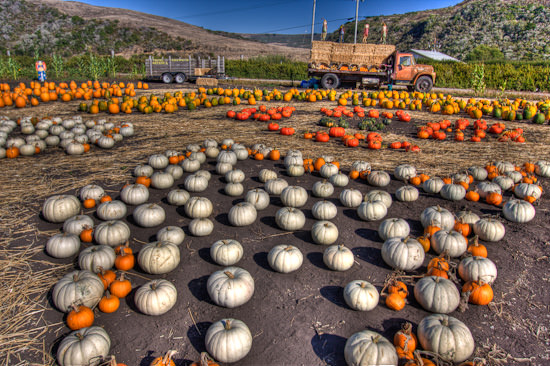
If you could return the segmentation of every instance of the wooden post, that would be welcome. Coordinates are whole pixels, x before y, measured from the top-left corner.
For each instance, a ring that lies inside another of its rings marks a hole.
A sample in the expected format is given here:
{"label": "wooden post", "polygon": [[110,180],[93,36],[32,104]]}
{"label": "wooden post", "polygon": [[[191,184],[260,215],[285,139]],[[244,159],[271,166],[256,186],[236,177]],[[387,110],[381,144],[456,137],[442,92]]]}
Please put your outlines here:
{"label": "wooden post", "polygon": [[169,71],[172,72],[172,69],[171,56],[169,56],[169,61],[168,59],[169,63]]}
{"label": "wooden post", "polygon": [[195,74],[191,72],[192,70],[192,64],[191,66],[192,59],[190,54],[189,58],[188,67],[189,70],[188,71],[189,76],[190,76]]}

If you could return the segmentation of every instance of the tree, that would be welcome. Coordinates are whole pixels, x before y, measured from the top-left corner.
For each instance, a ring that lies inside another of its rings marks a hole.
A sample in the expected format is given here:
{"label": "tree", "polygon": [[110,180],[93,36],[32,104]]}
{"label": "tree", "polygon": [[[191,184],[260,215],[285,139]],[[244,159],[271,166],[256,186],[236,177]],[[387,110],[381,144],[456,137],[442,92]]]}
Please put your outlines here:
{"label": "tree", "polygon": [[494,46],[489,46],[482,44],[472,50],[466,57],[466,61],[480,61],[499,60],[504,60],[504,55],[498,47]]}

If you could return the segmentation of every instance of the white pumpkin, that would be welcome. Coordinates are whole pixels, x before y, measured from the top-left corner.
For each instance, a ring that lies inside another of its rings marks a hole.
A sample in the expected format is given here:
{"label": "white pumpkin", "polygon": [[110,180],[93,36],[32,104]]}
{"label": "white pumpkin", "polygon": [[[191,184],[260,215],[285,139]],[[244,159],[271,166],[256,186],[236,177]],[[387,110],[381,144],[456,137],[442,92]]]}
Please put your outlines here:
{"label": "white pumpkin", "polygon": [[104,291],[104,285],[100,278],[93,272],[85,270],[71,272],[67,274],[58,281],[53,288],[52,299],[56,308],[64,312],[69,312],[71,305],[77,302],[88,307],[93,308],[99,303]]}
{"label": "white pumpkin", "polygon": [[426,276],[421,279],[415,284],[414,291],[414,295],[419,304],[426,310],[435,313],[446,314],[454,311],[458,307],[460,300],[460,295],[458,290],[453,282],[445,278],[434,276]]}
{"label": "white pumpkin", "polygon": [[378,229],[378,234],[381,239],[385,241],[390,238],[405,238],[409,235],[410,231],[410,227],[408,223],[404,219],[398,218],[390,218],[381,222]]}
{"label": "white pumpkin", "polygon": [[333,184],[333,186],[338,187],[344,187],[348,185],[349,181],[349,180],[348,176],[344,174],[339,172],[339,173],[333,175],[329,177],[329,182]]}
{"label": "white pumpkin", "polygon": [[542,190],[540,186],[535,184],[524,183],[520,183],[514,188],[514,192],[515,196],[521,199],[522,199],[528,196],[535,197],[533,198],[538,199],[540,198],[542,194]]}
{"label": "white pumpkin", "polygon": [[500,241],[504,237],[505,233],[505,228],[503,224],[499,221],[494,219],[488,218],[482,218],[475,223],[473,227],[475,233],[481,240],[491,242],[495,242]]}
{"label": "white pumpkin", "polygon": [[423,190],[427,193],[434,194],[438,194],[441,190],[445,183],[444,182],[441,178],[437,177],[434,177],[430,178],[425,181],[424,182],[422,186]]}
{"label": "white pumpkin", "polygon": [[180,189],[174,189],[169,192],[167,196],[167,200],[170,205],[179,206],[185,205],[188,201],[190,197],[190,195],[186,190]]}
{"label": "white pumpkin", "polygon": [[244,254],[244,250],[242,246],[238,241],[231,239],[217,240],[210,248],[210,255],[213,261],[220,265],[225,266],[231,266],[235,264],[240,261]]}
{"label": "white pumpkin", "polygon": [[484,181],[477,184],[477,191],[481,199],[485,199],[489,193],[494,192],[499,194],[503,194],[501,188],[498,184]]}
{"label": "white pumpkin", "polygon": [[351,208],[355,208],[360,206],[360,205],[363,201],[363,197],[362,193],[358,190],[353,188],[348,188],[350,189],[344,189],[340,194],[339,199],[343,206]]}
{"label": "white pumpkin", "polygon": [[311,231],[311,235],[314,242],[321,245],[330,245],[334,243],[338,238],[339,233],[337,226],[333,223],[329,221],[317,221],[313,226]]}
{"label": "white pumpkin", "polygon": [[342,244],[338,245],[331,245],[324,251],[323,256],[323,261],[326,266],[330,269],[336,271],[345,271],[349,269],[353,266],[355,258],[351,250],[346,247]]}
{"label": "white pumpkin", "polygon": [[365,161],[354,161],[351,166],[351,170],[354,170],[360,172],[366,171],[370,171],[371,169],[371,164]]}
{"label": "white pumpkin", "polygon": [[96,214],[98,218],[105,221],[112,220],[117,220],[122,219],[126,216],[127,212],[127,208],[124,202],[117,200],[113,200],[111,201],[107,201],[102,203],[97,207]]}
{"label": "white pumpkin", "polygon": [[287,168],[287,172],[288,176],[293,177],[300,177],[304,175],[305,173],[305,169],[303,165],[291,165]]}
{"label": "white pumpkin", "polygon": [[330,197],[334,192],[334,186],[329,181],[325,180],[321,181],[319,181],[315,182],[312,188],[312,193],[315,197],[326,198]]}
{"label": "white pumpkin", "polygon": [[537,161],[535,165],[535,173],[540,176],[542,177],[549,178],[550,176],[550,162],[540,160],[542,161]]}
{"label": "white pumpkin", "polygon": [[242,202],[235,205],[229,210],[228,217],[229,223],[233,226],[246,226],[250,225],[256,221],[257,216],[257,212],[253,204],[246,202]]}
{"label": "white pumpkin", "polygon": [[465,281],[481,281],[489,284],[493,284],[497,277],[497,268],[493,261],[488,258],[481,257],[477,256],[471,256],[463,259],[460,263],[458,269],[459,276]]}
{"label": "white pumpkin", "polygon": [[183,175],[183,170],[180,166],[176,165],[169,165],[169,166],[165,168],[164,172],[169,174],[172,175],[173,179],[176,180],[180,179]]}
{"label": "white pumpkin", "polygon": [[392,343],[378,333],[368,330],[363,330],[352,335],[346,342],[344,349],[344,355],[347,365],[352,366],[367,366],[374,365],[397,366],[398,362],[398,356],[394,346]]}
{"label": "white pumpkin", "polygon": [[170,173],[162,172],[155,172],[151,177],[151,185],[153,188],[160,189],[166,189],[171,187],[174,183],[174,178]]}
{"label": "white pumpkin", "polygon": [[188,227],[191,235],[199,237],[203,236],[207,236],[211,234],[214,229],[214,225],[212,221],[207,218],[196,218],[191,220]]}
{"label": "white pumpkin", "polygon": [[[510,190],[510,189],[514,188],[514,180],[511,178],[507,176],[498,176],[494,178],[492,182],[495,183],[500,186],[500,188],[504,191]],[[516,170],[512,172],[516,173]],[[521,173],[517,172],[518,173],[521,175]]]}
{"label": "white pumpkin", "polygon": [[370,185],[377,187],[384,187],[388,185],[389,185],[391,179],[389,175],[389,174],[384,171],[373,171],[367,176],[367,180]]}
{"label": "white pumpkin", "polygon": [[162,228],[156,233],[156,237],[157,241],[169,242],[175,245],[179,245],[182,244],[185,238],[185,234],[183,230],[179,227],[175,226],[167,226]]}
{"label": "white pumpkin", "polygon": [[206,154],[200,151],[194,151],[189,155],[189,159],[193,159],[198,161],[201,165],[202,164],[206,161]]}
{"label": "white pumpkin", "polygon": [[416,176],[417,175],[416,168],[413,166],[409,164],[402,164],[397,166],[394,170],[394,175],[395,179],[400,180],[406,182],[411,178]]}
{"label": "white pumpkin", "polygon": [[245,197],[245,201],[252,204],[257,211],[262,210],[268,207],[270,203],[270,198],[267,192],[259,188],[258,188],[248,191]]}
{"label": "white pumpkin", "polygon": [[96,326],[90,326],[72,332],[61,341],[57,350],[56,359],[59,366],[71,366],[78,365],[99,366],[109,353],[111,341],[107,333],[102,327]]}
{"label": "white pumpkin", "polygon": [[515,169],[515,165],[509,162],[504,161],[500,161],[495,163],[496,168],[499,173],[503,174],[509,171],[514,171]]}
{"label": "white pumpkin", "polygon": [[395,193],[397,200],[403,202],[409,202],[416,201],[419,197],[419,192],[417,188],[413,186],[403,186],[399,188],[398,188]]}
{"label": "white pumpkin", "polygon": [[245,179],[245,175],[243,171],[239,169],[233,169],[225,174],[225,181],[228,183],[242,183]]}
{"label": "white pumpkin", "polygon": [[80,199],[83,201],[87,199],[93,199],[97,201],[98,201],[102,198],[101,197],[105,195],[105,193],[104,189],[100,186],[93,184],[89,184],[91,185],[87,185],[80,189],[79,194]]}
{"label": "white pumpkin", "polygon": [[333,203],[329,201],[323,200],[324,201],[319,201],[314,204],[312,208],[312,214],[316,219],[321,220],[330,220],[337,216],[337,207]]}
{"label": "white pumpkin", "polygon": [[234,197],[240,196],[243,194],[244,190],[244,186],[240,183],[227,183],[224,188],[224,192],[229,196]]}
{"label": "white pumpkin", "polygon": [[382,246],[381,252],[384,262],[393,268],[403,271],[412,271],[418,269],[423,263],[425,257],[425,253],[422,245],[417,240],[409,238],[404,238],[394,237],[386,240]]}
{"label": "white pumpkin", "polygon": [[147,315],[158,316],[166,313],[176,304],[177,298],[177,288],[170,282],[163,279],[157,279],[148,282],[138,288],[134,297],[134,302],[139,311]]}
{"label": "white pumpkin", "polygon": [[199,160],[190,158],[188,158],[184,160],[180,163],[180,165],[185,173],[186,172],[192,173],[197,172],[200,168],[201,164]]}
{"label": "white pumpkin", "polygon": [[79,236],[82,231],[86,228],[93,228],[94,224],[93,219],[86,215],[76,215],[66,220],[63,225],[63,232],[73,234]]}
{"label": "white pumpkin", "polygon": [[213,358],[221,362],[233,363],[241,360],[248,354],[252,346],[252,335],[245,323],[237,319],[227,318],[214,323],[208,328],[205,338],[205,343],[207,351]]}
{"label": "white pumpkin", "polygon": [[444,230],[442,229],[433,234],[430,240],[431,246],[438,255],[445,252],[452,258],[460,257],[462,255],[466,252],[468,244],[466,240],[462,234],[456,231],[452,230]]}
{"label": "white pumpkin", "polygon": [[61,223],[70,218],[79,214],[81,210],[81,206],[80,202],[77,197],[70,195],[55,195],[46,199],[43,205],[42,210],[42,214],[45,219],[50,222],[55,223]]}
{"label": "white pumpkin", "polygon": [[367,193],[364,198],[364,201],[370,201],[379,200],[383,201],[386,206],[389,210],[392,204],[392,200],[391,196],[388,192],[381,190],[372,190]]}
{"label": "white pumpkin", "polygon": [[425,228],[429,226],[436,226],[443,230],[450,230],[454,227],[455,221],[454,216],[451,212],[446,209],[439,206],[430,206],[423,211],[421,215],[421,222],[423,227]]}
{"label": "white pumpkin", "polygon": [[210,181],[211,177],[212,176],[210,172],[206,170],[200,170],[196,172],[195,173],[196,176],[201,176],[205,178],[209,181]]}
{"label": "white pumpkin", "polygon": [[502,210],[504,217],[508,220],[512,222],[521,223],[525,223],[530,221],[534,218],[536,213],[533,205],[527,201],[515,199],[512,199],[505,203]]}
{"label": "white pumpkin", "polygon": [[456,213],[456,218],[460,221],[469,224],[473,229],[473,225],[481,218],[478,215],[468,210],[463,210]]}
{"label": "white pumpkin", "polygon": [[220,162],[216,164],[215,170],[217,174],[221,175],[225,175],[225,174],[233,169],[233,165],[229,163],[224,162]]}
{"label": "white pumpkin", "polygon": [[207,290],[209,295],[213,302],[220,306],[230,308],[234,308],[242,305],[249,301],[253,295],[254,291],[254,280],[248,271],[238,267],[228,267],[221,270],[214,272],[209,278],[207,282]]}
{"label": "white pumpkin", "polygon": [[320,175],[324,178],[329,178],[333,175],[337,174],[339,170],[338,166],[334,164],[330,163],[325,163],[321,168],[319,172],[320,172]]}
{"label": "white pumpkin", "polygon": [[465,188],[462,185],[458,184],[445,184],[442,188],[440,192],[440,195],[445,199],[453,201],[458,201],[464,199],[466,192]]}
{"label": "white pumpkin", "polygon": [[261,169],[259,173],[259,181],[263,183],[267,182],[269,180],[273,179],[277,179],[277,174],[275,171],[267,169]]}
{"label": "white pumpkin", "polygon": [[114,265],[116,256],[115,252],[113,248],[107,245],[95,245],[87,248],[81,251],[78,258],[79,267],[83,270],[88,270],[93,272],[98,273],[103,269],[111,269]]}
{"label": "white pumpkin", "polygon": [[170,242],[157,241],[146,244],[139,252],[137,260],[140,267],[142,269],[147,273],[154,274],[163,274],[168,273],[175,269],[180,262],[180,252],[178,246]]}
{"label": "white pumpkin", "polygon": [[268,194],[275,195],[280,195],[285,188],[288,187],[288,182],[285,180],[281,178],[276,178],[278,179],[271,179],[266,182],[264,186],[265,190]]}
{"label": "white pumpkin", "polygon": [[206,218],[212,214],[213,210],[213,204],[208,198],[204,197],[191,197],[185,205],[184,208],[186,215],[191,218]]}
{"label": "white pumpkin", "polygon": [[288,231],[293,231],[302,229],[305,224],[306,219],[304,213],[300,210],[296,208],[288,207],[283,207],[276,212],[275,219],[277,226],[282,229]]}
{"label": "white pumpkin", "polygon": [[160,205],[153,203],[143,204],[135,208],[132,214],[132,216],[137,225],[145,228],[158,226],[163,223],[166,217],[165,211]]}
{"label": "white pumpkin", "polygon": [[344,299],[347,305],[354,310],[363,311],[369,311],[374,309],[378,305],[379,299],[379,294],[377,289],[373,285],[366,281],[362,280],[353,280],[346,285],[344,289]]}
{"label": "white pumpkin", "polygon": [[55,258],[66,258],[71,257],[79,252],[80,246],[80,240],[78,235],[73,233],[59,233],[49,238],[47,242],[45,248],[47,253],[51,256]]}
{"label": "white pumpkin", "polygon": [[184,188],[189,192],[202,192],[206,190],[208,186],[208,182],[209,183],[207,178],[201,175],[192,174],[192,175],[187,176],[184,181]]}
{"label": "white pumpkin", "polygon": [[167,167],[169,163],[169,161],[168,157],[162,154],[154,154],[149,157],[148,161],[148,165],[152,167],[154,169],[163,169]]}
{"label": "white pumpkin", "polygon": [[149,192],[148,188],[144,185],[140,184],[132,184],[125,186],[122,190],[120,194],[121,200],[127,204],[132,205],[139,205],[145,203],[149,198]]}
{"label": "white pumpkin", "polygon": [[218,154],[217,159],[217,163],[228,163],[232,165],[232,166],[237,164],[237,157],[235,153],[235,152],[227,150],[223,150]]}
{"label": "white pumpkin", "polygon": [[357,209],[358,216],[365,221],[376,221],[381,219],[385,217],[387,213],[387,208],[383,201],[379,200],[372,200],[367,201],[363,201]]}
{"label": "white pumpkin", "polygon": [[284,206],[298,208],[303,206],[306,204],[308,197],[307,191],[303,187],[297,186],[286,186],[281,193],[280,198]]}
{"label": "white pumpkin", "polygon": [[94,240],[97,244],[104,245],[108,245],[114,247],[125,243],[130,237],[130,229],[126,223],[122,221],[118,220],[114,220],[101,223],[93,230]]}
{"label": "white pumpkin", "polygon": [[474,166],[469,168],[468,169],[468,173],[477,181],[483,181],[487,179],[488,173],[486,169],[482,167]]}
{"label": "white pumpkin", "polygon": [[296,246],[281,244],[283,245],[278,245],[272,248],[268,254],[268,262],[271,268],[276,271],[282,273],[289,273],[295,271],[299,269],[303,262],[303,256],[300,250]]}
{"label": "white pumpkin", "polygon": [[418,339],[423,349],[436,354],[444,360],[458,363],[470,358],[474,351],[475,345],[473,337],[467,326],[459,320],[453,317],[442,314],[432,314],[422,319],[418,325]]}

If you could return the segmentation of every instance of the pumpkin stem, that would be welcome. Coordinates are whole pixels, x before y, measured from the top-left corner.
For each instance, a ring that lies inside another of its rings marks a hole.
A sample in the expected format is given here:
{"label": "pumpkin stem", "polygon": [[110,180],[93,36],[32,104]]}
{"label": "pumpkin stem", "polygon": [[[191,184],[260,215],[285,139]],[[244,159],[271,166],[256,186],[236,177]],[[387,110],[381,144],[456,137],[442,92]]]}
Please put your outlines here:
{"label": "pumpkin stem", "polygon": [[231,328],[231,321],[228,319],[225,320],[224,329],[226,330],[230,330]]}
{"label": "pumpkin stem", "polygon": [[412,332],[412,324],[409,322],[404,322],[401,328],[402,332],[408,335],[410,335]]}
{"label": "pumpkin stem", "polygon": [[231,279],[234,279],[235,278],[234,274],[228,271],[225,271],[224,274]]}
{"label": "pumpkin stem", "polygon": [[361,282],[360,286],[361,288],[365,288],[366,287],[366,283],[365,282]]}
{"label": "pumpkin stem", "polygon": [[78,332],[74,335],[80,340],[78,341],[82,341],[84,338],[84,336],[79,332]]}
{"label": "pumpkin stem", "polygon": [[169,350],[165,355],[163,358],[162,365],[169,365],[172,357],[173,356],[178,352],[175,350]]}
{"label": "pumpkin stem", "polygon": [[206,352],[201,352],[200,357],[200,366],[209,366],[211,362],[214,363],[214,361],[212,357]]}

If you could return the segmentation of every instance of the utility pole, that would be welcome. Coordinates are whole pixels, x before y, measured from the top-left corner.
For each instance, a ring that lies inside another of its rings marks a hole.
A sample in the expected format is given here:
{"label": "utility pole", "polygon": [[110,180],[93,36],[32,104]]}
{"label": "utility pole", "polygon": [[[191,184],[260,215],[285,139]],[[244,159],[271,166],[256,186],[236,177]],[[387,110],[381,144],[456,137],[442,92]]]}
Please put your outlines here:
{"label": "utility pole", "polygon": [[355,29],[354,44],[358,43],[357,42],[357,37],[358,19],[358,14],[359,4],[359,0],[356,0],[356,5],[355,22]]}
{"label": "utility pole", "polygon": [[313,13],[312,17],[311,34],[311,42],[313,42],[314,38],[314,30],[315,16],[316,4],[316,0],[313,0]]}

